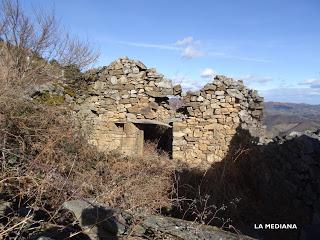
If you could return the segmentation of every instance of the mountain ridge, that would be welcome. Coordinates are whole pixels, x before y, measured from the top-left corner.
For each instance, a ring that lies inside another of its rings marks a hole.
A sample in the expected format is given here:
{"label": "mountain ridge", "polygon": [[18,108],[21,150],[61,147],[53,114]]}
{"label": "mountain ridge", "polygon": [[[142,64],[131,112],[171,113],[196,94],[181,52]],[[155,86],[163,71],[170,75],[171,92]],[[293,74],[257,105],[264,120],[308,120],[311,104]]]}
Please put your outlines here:
{"label": "mountain ridge", "polygon": [[304,131],[309,130],[313,131],[320,128],[320,105],[313,105],[302,103],[271,102],[264,102],[264,124],[267,128],[267,137],[273,137],[277,135],[284,135],[288,134],[293,131],[303,132]]}

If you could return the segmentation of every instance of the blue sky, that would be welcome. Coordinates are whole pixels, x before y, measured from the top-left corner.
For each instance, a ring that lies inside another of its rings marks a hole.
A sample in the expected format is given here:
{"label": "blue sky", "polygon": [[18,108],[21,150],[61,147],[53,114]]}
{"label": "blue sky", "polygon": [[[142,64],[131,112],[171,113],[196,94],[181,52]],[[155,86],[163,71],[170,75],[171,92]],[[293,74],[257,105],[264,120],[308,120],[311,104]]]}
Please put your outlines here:
{"label": "blue sky", "polygon": [[121,56],[127,56],[134,59],[139,59],[149,67],[156,67],[158,71],[177,83],[181,83],[184,88],[196,89],[200,87],[210,80],[213,74],[222,74],[239,79],[243,79],[248,86],[257,90],[268,101],[301,102],[320,105],[320,0],[270,0],[266,1],[252,0],[213,0],[209,1],[177,0],[134,0],[111,1],[95,0],[30,0],[21,2],[28,8],[40,6],[47,8],[54,8],[55,12],[66,29],[79,36],[92,42],[101,52],[100,65],[106,65]]}

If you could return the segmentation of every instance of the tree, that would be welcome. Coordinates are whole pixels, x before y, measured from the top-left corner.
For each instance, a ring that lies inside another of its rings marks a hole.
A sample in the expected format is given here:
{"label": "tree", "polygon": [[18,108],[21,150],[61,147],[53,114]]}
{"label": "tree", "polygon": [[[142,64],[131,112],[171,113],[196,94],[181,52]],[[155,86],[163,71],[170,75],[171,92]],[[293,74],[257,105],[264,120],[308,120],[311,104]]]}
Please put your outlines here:
{"label": "tree", "polygon": [[[61,30],[62,28],[59,24],[53,12],[34,10],[30,16],[26,15],[20,4],[19,0],[2,0],[0,11],[0,80],[2,91],[0,91],[0,95],[9,91],[20,92],[28,86],[36,83],[48,81],[52,77],[57,77],[61,72],[57,66],[62,67],[72,65],[77,67],[82,70],[94,63],[100,54],[90,45],[88,41],[82,41]],[[59,64],[49,64],[53,59]]]}

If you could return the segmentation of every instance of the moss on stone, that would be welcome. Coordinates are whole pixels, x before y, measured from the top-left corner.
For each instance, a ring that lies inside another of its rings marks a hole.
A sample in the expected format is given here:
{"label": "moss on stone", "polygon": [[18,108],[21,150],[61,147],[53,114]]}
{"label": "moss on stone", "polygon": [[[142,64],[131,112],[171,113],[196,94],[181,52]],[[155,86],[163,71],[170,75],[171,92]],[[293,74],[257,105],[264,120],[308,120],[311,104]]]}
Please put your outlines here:
{"label": "moss on stone", "polygon": [[44,91],[37,99],[39,102],[51,105],[59,105],[64,103],[65,101],[65,100],[64,96],[59,95],[50,93],[49,91]]}
{"label": "moss on stone", "polygon": [[57,82],[53,83],[53,86],[57,88],[61,87],[62,88],[63,88],[64,93],[70,95],[68,96],[75,97],[76,95],[76,93],[72,87],[61,83],[60,82]]}
{"label": "moss on stone", "polygon": [[72,97],[75,97],[76,95],[75,91],[70,87],[68,86],[63,86],[65,93]]}

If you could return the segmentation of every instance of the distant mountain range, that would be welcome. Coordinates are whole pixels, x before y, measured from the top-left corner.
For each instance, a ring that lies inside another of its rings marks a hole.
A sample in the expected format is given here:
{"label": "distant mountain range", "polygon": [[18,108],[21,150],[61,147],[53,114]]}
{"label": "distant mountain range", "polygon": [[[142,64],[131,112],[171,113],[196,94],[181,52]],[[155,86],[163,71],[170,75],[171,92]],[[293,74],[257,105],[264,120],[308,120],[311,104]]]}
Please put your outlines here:
{"label": "distant mountain range", "polygon": [[297,104],[293,103],[267,102],[265,102],[264,115],[264,123],[267,127],[267,136],[272,137],[278,135],[284,135],[288,134],[293,131],[298,131],[315,130],[320,128],[320,105]]}

